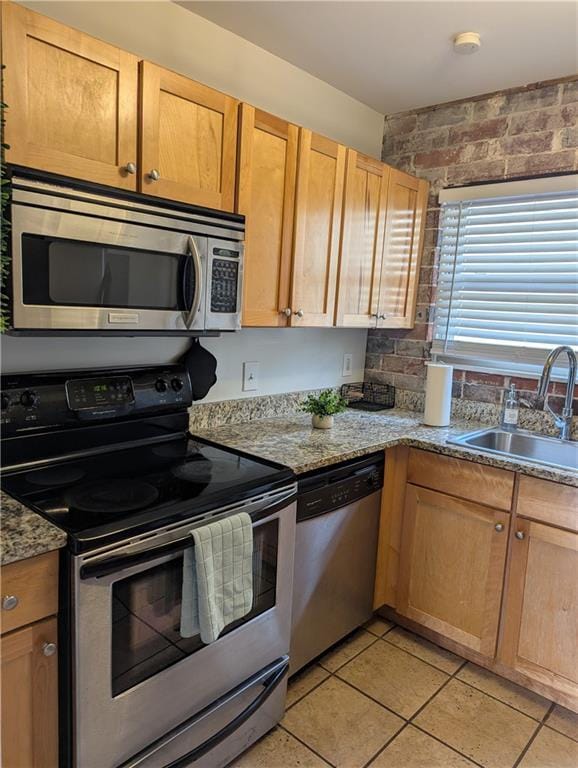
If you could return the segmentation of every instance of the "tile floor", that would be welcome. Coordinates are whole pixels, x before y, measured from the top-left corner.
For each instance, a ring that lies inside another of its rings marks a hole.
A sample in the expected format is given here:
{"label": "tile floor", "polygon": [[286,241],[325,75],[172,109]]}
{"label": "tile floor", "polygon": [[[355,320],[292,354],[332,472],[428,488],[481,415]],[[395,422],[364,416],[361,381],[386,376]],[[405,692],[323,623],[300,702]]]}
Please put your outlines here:
{"label": "tile floor", "polygon": [[429,768],[578,768],[578,716],[386,621],[377,617],[290,680],[286,714],[280,725],[234,762],[234,768]]}

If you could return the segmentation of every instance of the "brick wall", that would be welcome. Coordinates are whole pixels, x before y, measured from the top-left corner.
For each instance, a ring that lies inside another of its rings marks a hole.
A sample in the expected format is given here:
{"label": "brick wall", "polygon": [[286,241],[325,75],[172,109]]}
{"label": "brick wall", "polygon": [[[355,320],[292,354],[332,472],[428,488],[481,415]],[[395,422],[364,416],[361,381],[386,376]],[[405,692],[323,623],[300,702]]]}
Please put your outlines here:
{"label": "brick wall", "polygon": [[[495,181],[578,170],[578,75],[572,79],[533,85],[467,100],[389,116],[385,120],[382,159],[392,165],[431,181],[423,256],[419,281],[416,326],[410,331],[371,330],[368,335],[365,376],[367,381],[390,383],[401,389],[423,392],[425,383],[425,361],[429,358],[431,346],[431,306],[435,300],[436,278],[436,249],[439,215],[438,193],[443,188],[485,181]],[[454,374],[454,397],[500,405],[504,388],[513,380],[529,401],[536,389],[536,380],[505,377],[493,374],[456,370]],[[554,383],[550,400],[552,407],[560,407],[562,386]]]}

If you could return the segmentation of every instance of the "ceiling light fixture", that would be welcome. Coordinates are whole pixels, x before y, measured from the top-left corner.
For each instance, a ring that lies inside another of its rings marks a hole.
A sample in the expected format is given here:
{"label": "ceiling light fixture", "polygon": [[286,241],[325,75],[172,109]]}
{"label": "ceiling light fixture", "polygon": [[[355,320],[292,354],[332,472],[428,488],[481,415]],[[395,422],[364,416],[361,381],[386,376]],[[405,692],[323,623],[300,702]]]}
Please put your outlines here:
{"label": "ceiling light fixture", "polygon": [[455,35],[453,42],[455,52],[461,54],[472,54],[478,51],[481,46],[480,34],[474,32],[463,32]]}

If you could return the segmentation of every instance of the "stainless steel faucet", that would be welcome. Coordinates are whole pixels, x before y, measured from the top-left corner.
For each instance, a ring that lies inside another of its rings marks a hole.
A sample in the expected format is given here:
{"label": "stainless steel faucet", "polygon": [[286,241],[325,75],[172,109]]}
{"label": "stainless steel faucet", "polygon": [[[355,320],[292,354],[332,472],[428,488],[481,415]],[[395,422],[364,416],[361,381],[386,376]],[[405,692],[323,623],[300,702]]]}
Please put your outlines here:
{"label": "stainless steel faucet", "polygon": [[[538,389],[538,402],[542,404],[542,409],[546,409],[554,418],[556,427],[560,429],[560,433],[559,437],[564,440],[570,439],[573,411],[572,406],[573,400],[574,386],[578,364],[576,355],[571,347],[567,346],[558,346],[550,352],[545,362]],[[565,400],[562,415],[555,414],[546,402],[546,396],[553,366],[559,355],[564,352],[567,354],[569,365],[568,376]]]}

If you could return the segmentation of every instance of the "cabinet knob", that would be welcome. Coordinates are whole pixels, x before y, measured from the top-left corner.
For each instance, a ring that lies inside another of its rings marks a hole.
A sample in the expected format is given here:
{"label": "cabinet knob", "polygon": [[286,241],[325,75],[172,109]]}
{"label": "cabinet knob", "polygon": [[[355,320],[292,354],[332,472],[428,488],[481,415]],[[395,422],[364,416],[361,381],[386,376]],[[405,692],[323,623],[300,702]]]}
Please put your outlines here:
{"label": "cabinet knob", "polygon": [[8,595],[3,597],[2,602],[2,610],[12,610],[18,606],[19,600],[17,596],[13,595]]}
{"label": "cabinet knob", "polygon": [[501,523],[497,523],[495,526],[495,530],[498,532],[502,532],[504,528],[503,524]]}
{"label": "cabinet knob", "polygon": [[281,314],[282,314],[287,317],[290,317],[292,314],[292,310],[290,307],[284,308],[286,309],[281,310]]}
{"label": "cabinet knob", "polygon": [[149,173],[148,175],[151,181],[156,181],[160,179],[160,174],[158,170],[156,169],[152,169]]}
{"label": "cabinet knob", "polygon": [[304,314],[304,310],[300,309],[293,313],[293,314],[299,318],[303,318]]}
{"label": "cabinet knob", "polygon": [[136,164],[132,162],[128,162],[125,167],[125,169],[126,173],[131,174],[135,174],[137,169]]}
{"label": "cabinet knob", "polygon": [[525,533],[522,531],[517,531],[515,534],[516,538],[519,540],[524,540],[525,536]]}
{"label": "cabinet knob", "polygon": [[56,644],[52,642],[45,642],[42,647],[43,654],[47,657],[53,656],[56,652],[57,648]]}

